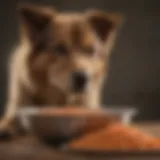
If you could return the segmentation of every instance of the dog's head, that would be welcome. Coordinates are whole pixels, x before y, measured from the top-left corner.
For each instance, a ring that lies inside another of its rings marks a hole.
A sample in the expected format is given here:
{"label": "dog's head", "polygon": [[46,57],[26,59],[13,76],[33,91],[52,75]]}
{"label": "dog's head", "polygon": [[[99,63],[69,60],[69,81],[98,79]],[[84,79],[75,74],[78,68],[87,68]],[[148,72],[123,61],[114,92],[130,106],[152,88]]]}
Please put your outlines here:
{"label": "dog's head", "polygon": [[23,36],[27,39],[31,47],[31,55],[30,53],[28,64],[32,74],[31,76],[32,78],[51,86],[55,86],[64,92],[82,92],[86,90],[90,83],[94,82],[100,78],[104,71],[105,64],[106,58],[109,53],[115,38],[115,32],[122,20],[122,16],[118,14],[109,14],[99,11],[87,11],[83,13],[59,13],[50,8],[46,7],[39,7],[24,5],[26,6],[21,6],[19,10],[21,15]]}

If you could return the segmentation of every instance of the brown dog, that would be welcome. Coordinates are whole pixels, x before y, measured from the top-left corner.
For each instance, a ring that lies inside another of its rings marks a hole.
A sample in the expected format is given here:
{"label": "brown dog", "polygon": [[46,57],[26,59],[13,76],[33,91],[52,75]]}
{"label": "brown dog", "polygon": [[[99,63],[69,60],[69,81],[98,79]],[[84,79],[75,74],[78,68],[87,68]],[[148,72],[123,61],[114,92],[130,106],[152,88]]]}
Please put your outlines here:
{"label": "brown dog", "polygon": [[18,107],[29,105],[42,106],[46,105],[57,106],[62,106],[70,104],[82,105],[91,108],[100,107],[100,94],[102,85],[108,64],[108,57],[114,43],[117,31],[123,19],[121,15],[117,14],[106,13],[99,11],[90,10],[83,13],[60,13],[48,7],[28,5],[19,6],[21,36],[20,43],[11,57],[9,75],[8,100],[5,113],[0,125],[1,130],[7,129],[13,121]]}

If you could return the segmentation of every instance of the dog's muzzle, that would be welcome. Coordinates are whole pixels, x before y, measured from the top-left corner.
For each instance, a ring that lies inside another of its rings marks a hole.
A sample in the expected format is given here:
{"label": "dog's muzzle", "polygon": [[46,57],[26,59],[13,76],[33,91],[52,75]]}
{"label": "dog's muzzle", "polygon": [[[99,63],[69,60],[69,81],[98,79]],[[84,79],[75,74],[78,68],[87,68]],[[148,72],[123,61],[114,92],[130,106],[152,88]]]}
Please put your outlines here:
{"label": "dog's muzzle", "polygon": [[83,92],[85,90],[88,80],[88,75],[84,72],[73,72],[71,76],[71,90],[74,92]]}

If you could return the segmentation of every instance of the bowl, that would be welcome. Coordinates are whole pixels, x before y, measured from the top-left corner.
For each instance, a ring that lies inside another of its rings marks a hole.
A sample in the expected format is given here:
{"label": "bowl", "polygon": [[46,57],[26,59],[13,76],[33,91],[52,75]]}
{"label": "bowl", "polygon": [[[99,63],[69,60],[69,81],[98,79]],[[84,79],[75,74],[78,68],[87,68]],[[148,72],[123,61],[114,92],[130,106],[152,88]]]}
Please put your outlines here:
{"label": "bowl", "polygon": [[119,121],[126,124],[129,124],[134,116],[137,114],[136,110],[132,108],[128,109],[115,109],[110,108],[104,109],[92,109],[78,108],[72,107],[60,108],[46,107],[41,109],[34,107],[26,107],[28,108],[23,108],[17,112],[18,116],[21,120],[22,124],[28,131],[36,136],[41,140],[44,142],[47,142],[47,144],[51,144],[55,146],[57,146],[83,134],[97,130],[104,127],[109,123],[115,121]]}

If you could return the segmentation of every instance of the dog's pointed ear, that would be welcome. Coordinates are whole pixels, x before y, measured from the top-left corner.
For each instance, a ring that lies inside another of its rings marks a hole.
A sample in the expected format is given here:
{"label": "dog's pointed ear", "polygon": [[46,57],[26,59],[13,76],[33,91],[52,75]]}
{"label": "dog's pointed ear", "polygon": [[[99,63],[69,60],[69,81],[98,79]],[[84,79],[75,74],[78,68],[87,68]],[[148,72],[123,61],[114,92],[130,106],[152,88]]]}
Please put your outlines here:
{"label": "dog's pointed ear", "polygon": [[40,31],[44,29],[50,22],[52,19],[54,14],[54,10],[51,8],[42,6],[38,6],[26,4],[20,4],[18,7],[18,11],[20,15],[21,19],[25,24],[26,25],[28,26],[26,27],[31,27],[28,29],[34,29],[38,31]]}
{"label": "dog's pointed ear", "polygon": [[54,9],[53,9],[49,7],[43,6],[39,6],[28,4],[20,4],[17,8],[18,12],[20,16],[20,21],[22,25],[23,29],[25,29],[25,32],[27,32],[27,36],[33,40],[34,41],[48,29],[51,24],[51,23],[53,20],[55,13]]}
{"label": "dog's pointed ear", "polygon": [[106,13],[102,11],[95,10],[91,10],[87,12],[87,19],[89,23],[96,33],[97,35],[103,42],[107,40],[107,38],[110,32],[115,30],[118,29],[124,20],[124,16],[118,13]]}

